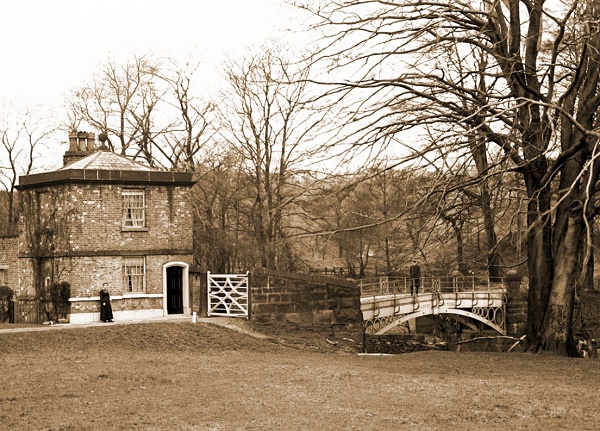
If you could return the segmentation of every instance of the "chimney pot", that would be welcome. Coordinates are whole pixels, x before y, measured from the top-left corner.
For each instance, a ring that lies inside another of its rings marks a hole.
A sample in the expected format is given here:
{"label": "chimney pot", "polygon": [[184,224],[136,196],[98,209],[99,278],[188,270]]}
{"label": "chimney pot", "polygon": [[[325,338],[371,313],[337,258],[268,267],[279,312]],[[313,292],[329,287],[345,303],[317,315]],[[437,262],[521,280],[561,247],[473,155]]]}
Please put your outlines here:
{"label": "chimney pot", "polygon": [[89,132],[91,133],[87,133],[87,150],[89,154],[95,150],[95,133],[93,132]]}
{"label": "chimney pot", "polygon": [[69,133],[69,149],[68,151],[72,152],[76,152],[77,150],[77,132],[73,131]]}

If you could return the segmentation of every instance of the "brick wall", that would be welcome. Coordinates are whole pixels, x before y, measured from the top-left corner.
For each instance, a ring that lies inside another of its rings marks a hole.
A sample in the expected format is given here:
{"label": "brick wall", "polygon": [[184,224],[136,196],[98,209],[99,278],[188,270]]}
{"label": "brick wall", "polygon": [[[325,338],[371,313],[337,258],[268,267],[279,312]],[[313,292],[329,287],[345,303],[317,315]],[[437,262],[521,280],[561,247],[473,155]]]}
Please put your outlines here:
{"label": "brick wall", "polygon": [[[18,236],[5,236],[0,238],[0,269],[7,272],[7,283],[10,288],[16,291],[18,284],[18,267],[17,263],[18,247]],[[2,283],[1,278],[0,283]]]}
{"label": "brick wall", "polygon": [[[188,187],[175,185],[151,185],[138,188],[145,189],[146,219],[146,229],[139,231],[122,230],[122,203],[121,192],[126,185],[109,183],[69,183],[34,187],[21,192],[28,195],[28,202],[38,203],[41,220],[51,217],[58,221],[58,238],[55,242],[54,255],[60,270],[54,277],[71,282],[74,296],[88,296],[87,291],[97,293],[105,281],[111,289],[115,289],[117,294],[121,294],[121,260],[123,256],[146,256],[148,293],[162,293],[162,264],[175,260],[192,264],[193,222]],[[31,218],[37,216],[35,208],[21,215],[20,228],[20,245],[21,257],[26,261],[30,250],[27,217]],[[22,280],[31,285],[31,266],[23,262]]]}
{"label": "brick wall", "polygon": [[330,330],[334,328],[355,333],[362,335],[362,325],[363,319],[360,307],[360,290],[354,282],[332,277],[290,273],[260,269],[253,272],[251,279],[251,299],[250,320],[255,323],[281,325]]}
{"label": "brick wall", "polygon": [[[174,185],[170,186],[163,185],[140,187],[129,187],[119,184],[102,183],[80,184],[56,184],[47,188],[41,187],[24,192],[32,195],[41,190],[45,190],[40,196],[40,212],[43,218],[44,213],[49,214],[54,208],[58,209],[56,216],[67,223],[64,231],[68,238],[68,243],[62,244],[63,252],[100,251],[98,250],[192,249],[192,235],[193,221],[188,187]],[[121,193],[124,188],[135,188],[145,190],[146,210],[146,231],[128,231],[122,229],[122,202]],[[27,238],[22,238],[24,247]],[[31,216],[23,213],[22,217]]]}
{"label": "brick wall", "polygon": [[[122,256],[79,256],[72,258],[60,258],[56,265],[60,272],[60,281],[68,281],[71,285],[71,297],[90,297],[97,296],[104,283],[108,283],[108,289],[111,296],[124,295],[122,279]],[[146,294],[163,294],[163,265],[170,262],[177,261],[191,264],[191,255],[145,255],[146,269]],[[21,275],[23,279],[30,279],[32,275],[28,259],[23,259],[21,267]]]}

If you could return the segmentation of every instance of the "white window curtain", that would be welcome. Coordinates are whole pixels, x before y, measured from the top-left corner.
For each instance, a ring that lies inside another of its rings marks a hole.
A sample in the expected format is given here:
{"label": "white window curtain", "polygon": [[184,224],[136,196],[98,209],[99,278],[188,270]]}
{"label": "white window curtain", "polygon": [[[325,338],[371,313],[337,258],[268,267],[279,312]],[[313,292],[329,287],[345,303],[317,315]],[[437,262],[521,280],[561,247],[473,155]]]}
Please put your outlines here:
{"label": "white window curtain", "polygon": [[122,194],[123,200],[123,221],[122,223],[123,227],[134,227],[136,228],[145,227],[145,199],[144,190],[123,190]]}

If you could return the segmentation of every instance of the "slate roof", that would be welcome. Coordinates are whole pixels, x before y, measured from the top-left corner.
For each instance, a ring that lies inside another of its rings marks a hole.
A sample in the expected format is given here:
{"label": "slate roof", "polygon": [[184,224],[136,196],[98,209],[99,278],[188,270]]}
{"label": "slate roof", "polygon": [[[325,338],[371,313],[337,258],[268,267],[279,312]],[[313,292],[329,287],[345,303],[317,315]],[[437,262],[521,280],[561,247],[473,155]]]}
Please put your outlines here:
{"label": "slate roof", "polygon": [[26,188],[61,183],[89,183],[93,182],[147,185],[165,184],[191,186],[195,183],[190,172],[163,171],[151,168],[110,151],[99,150],[54,171],[20,176],[17,188]]}
{"label": "slate roof", "polygon": [[83,158],[61,168],[57,171],[81,169],[90,170],[115,170],[138,171],[156,171],[156,170],[129,159],[123,156],[114,153],[110,151],[105,151],[99,150]]}

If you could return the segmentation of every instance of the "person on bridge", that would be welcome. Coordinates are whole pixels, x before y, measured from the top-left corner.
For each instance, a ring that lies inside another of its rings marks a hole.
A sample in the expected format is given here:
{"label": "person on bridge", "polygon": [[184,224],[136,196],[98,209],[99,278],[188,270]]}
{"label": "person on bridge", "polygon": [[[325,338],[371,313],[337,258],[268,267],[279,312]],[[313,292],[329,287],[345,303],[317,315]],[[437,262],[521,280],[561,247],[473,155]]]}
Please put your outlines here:
{"label": "person on bridge", "polygon": [[413,259],[413,262],[409,269],[409,273],[411,281],[411,295],[418,295],[419,291],[421,274],[420,271],[420,267],[418,264],[416,259]]}

